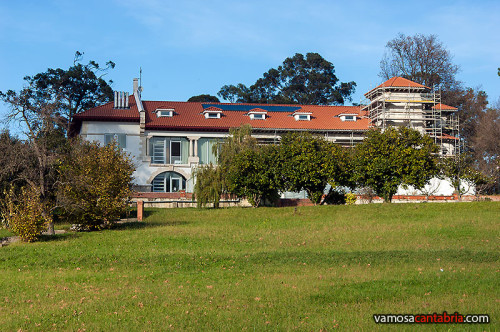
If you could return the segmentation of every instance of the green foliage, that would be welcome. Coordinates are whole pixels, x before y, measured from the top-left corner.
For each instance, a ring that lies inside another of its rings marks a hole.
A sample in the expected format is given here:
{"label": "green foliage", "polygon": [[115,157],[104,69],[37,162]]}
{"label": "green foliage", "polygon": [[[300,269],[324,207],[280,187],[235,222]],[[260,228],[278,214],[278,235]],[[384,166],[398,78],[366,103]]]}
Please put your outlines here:
{"label": "green foliage", "polygon": [[387,202],[390,202],[400,185],[411,185],[418,189],[423,187],[432,177],[438,174],[437,159],[435,155],[439,149],[428,136],[423,136],[418,132],[412,129],[404,127],[386,129],[383,133],[379,130],[370,130],[367,134],[367,138],[360,144],[356,148],[354,179],[359,186],[369,186]]}
{"label": "green foliage", "polygon": [[194,196],[197,201],[197,208],[204,207],[207,203],[213,203],[214,209],[219,207],[220,198],[223,192],[224,184],[221,169],[211,164],[205,165],[200,165],[196,170],[194,174],[196,179],[196,183],[194,187]]}
{"label": "green foliage", "polygon": [[278,176],[279,172],[277,168],[279,164],[277,161],[278,155],[276,146],[261,146],[257,145],[257,141],[251,135],[251,125],[243,125],[242,127],[231,129],[230,134],[216,149],[220,171],[222,176],[225,190],[240,197],[246,197],[255,208],[265,201],[274,202],[278,196],[277,192],[282,188],[281,183]]}
{"label": "green foliage", "polygon": [[235,155],[225,175],[229,192],[233,193],[239,196],[247,198],[253,207],[258,207],[266,200],[273,203],[279,197],[278,192],[281,186],[276,168],[278,155],[278,150],[276,146],[268,145],[266,146],[256,146],[252,149],[248,148]]}
{"label": "green foliage", "polygon": [[348,164],[346,151],[332,143],[327,141],[322,137],[314,136],[309,133],[292,133],[283,136],[281,142],[279,150],[279,163],[281,166],[281,175],[284,180],[284,187],[288,190],[298,192],[302,190],[306,190],[310,200],[315,204],[321,203],[325,188],[329,184],[333,187],[340,185],[346,185],[348,181]]}
{"label": "green foliage", "polygon": [[188,102],[220,102],[220,100],[215,96],[214,96],[207,94],[200,94],[202,95],[193,96],[188,99]]}
{"label": "green foliage", "polygon": [[74,140],[67,154],[63,156],[59,167],[60,177],[60,184],[58,188],[58,203],[62,206],[64,213],[72,222],[82,225],[90,230],[109,226],[114,223],[125,210],[127,206],[126,200],[131,195],[130,187],[132,179],[132,174],[135,170],[132,162],[127,155],[119,150],[115,142],[102,147],[98,143],[79,140]]}
{"label": "green foliage", "polygon": [[0,206],[0,213],[4,223],[6,223],[7,228],[20,237],[21,241],[32,242],[36,241],[48,224],[52,222],[50,215],[46,213],[46,204],[40,198],[38,190],[34,187],[28,186],[20,189],[20,193],[16,195],[14,188],[10,188],[8,192],[5,193],[5,197]]}
{"label": "green foliage", "polygon": [[351,100],[350,96],[354,93],[356,82],[340,83],[336,76],[333,64],[322,57],[317,53],[307,53],[305,57],[298,53],[292,57],[288,58],[276,69],[272,68],[268,72],[264,73],[263,78],[258,79],[254,85],[248,87],[243,84],[223,86],[218,94],[221,98],[233,102],[283,104],[291,104],[342,105],[346,99]]}
{"label": "green foliage", "polygon": [[37,97],[55,105],[55,121],[67,131],[72,120],[75,114],[109,101],[113,99],[113,91],[110,85],[113,81],[106,81],[103,77],[109,70],[114,68],[115,64],[111,61],[106,62],[106,66],[102,67],[96,62],[91,60],[86,64],[81,63],[83,53],[77,51],[75,54],[74,64],[67,69],[55,68],[57,69],[50,68],[45,72],[40,73],[33,76],[26,76],[24,79]]}

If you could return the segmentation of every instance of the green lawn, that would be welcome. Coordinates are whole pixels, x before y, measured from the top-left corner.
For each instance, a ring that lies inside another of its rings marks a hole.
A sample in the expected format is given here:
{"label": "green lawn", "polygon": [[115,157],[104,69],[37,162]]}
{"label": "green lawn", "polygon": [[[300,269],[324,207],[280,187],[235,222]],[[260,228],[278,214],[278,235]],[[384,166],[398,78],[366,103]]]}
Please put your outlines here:
{"label": "green lawn", "polygon": [[[147,210],[146,222],[125,224],[112,230],[89,233],[67,233],[32,244],[16,243],[0,249],[0,322],[2,331],[33,330],[184,330],[304,330],[311,331],[339,329],[356,330],[496,330],[500,329],[499,258],[499,235],[500,203],[482,202],[478,203],[378,204],[355,206],[326,206],[290,208],[238,208],[215,210],[181,209]],[[376,313],[488,313],[492,321],[489,325],[375,325],[372,315]]]}

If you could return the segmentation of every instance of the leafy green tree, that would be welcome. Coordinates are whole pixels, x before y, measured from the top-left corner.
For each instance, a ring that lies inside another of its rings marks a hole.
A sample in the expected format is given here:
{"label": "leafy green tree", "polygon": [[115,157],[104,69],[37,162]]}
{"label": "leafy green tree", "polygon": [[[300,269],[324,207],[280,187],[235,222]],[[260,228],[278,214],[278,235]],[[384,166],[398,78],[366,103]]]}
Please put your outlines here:
{"label": "leafy green tree", "polygon": [[278,150],[277,146],[269,145],[257,146],[245,149],[234,156],[224,176],[226,180],[229,192],[233,193],[241,197],[246,197],[253,207],[257,207],[267,200],[273,202],[279,197],[278,192],[282,187],[276,167],[278,158]]}
{"label": "leafy green tree", "polygon": [[379,130],[370,130],[365,140],[356,147],[354,179],[358,186],[367,186],[372,188],[378,196],[382,197],[385,202],[391,202],[393,196],[397,191],[400,185],[412,186],[418,189],[424,187],[431,178],[438,174],[437,157],[438,148],[428,136],[422,136],[418,131],[404,127],[386,129],[383,133]]}
{"label": "leafy green tree", "polygon": [[324,138],[314,136],[308,133],[292,133],[283,136],[281,141],[279,155],[279,163],[281,166],[281,175],[284,181],[284,186],[287,190],[298,192],[302,190],[306,191],[310,200],[315,204],[321,203],[327,184],[334,186],[348,184],[349,178],[347,170],[347,156],[345,151],[331,142],[326,141]]}
{"label": "leafy green tree", "polygon": [[[95,61],[90,61],[86,66],[80,63],[82,53],[76,51],[74,65],[67,70],[59,69],[50,69],[33,77],[25,76],[26,86],[19,92],[11,90],[0,92],[0,97],[10,108],[10,112],[7,116],[7,122],[19,124],[22,129],[26,138],[22,158],[16,158],[18,164],[14,166],[21,171],[15,181],[24,181],[36,190],[44,208],[43,215],[48,218],[55,207],[55,184],[57,180],[56,164],[67,143],[65,136],[73,116],[77,113],[112,98],[112,90],[109,85],[102,77],[109,69],[114,67],[114,63],[108,62],[105,68],[101,68]],[[53,223],[49,222],[49,233],[54,235]]]}
{"label": "leafy green tree", "polygon": [[254,149],[257,145],[256,139],[251,136],[252,128],[250,124],[245,124],[238,128],[231,128],[227,137],[219,144],[214,146],[214,152],[217,157],[217,162],[223,173],[226,173],[227,170],[235,156],[241,152],[247,149]]}
{"label": "leafy green tree", "polygon": [[67,69],[63,69],[59,68],[55,69],[50,68],[45,72],[23,78],[38,97],[55,106],[54,111],[54,118],[61,127],[67,132],[74,115],[88,109],[109,101],[113,100],[113,91],[111,87],[112,81],[107,81],[103,78],[109,70],[114,68],[115,64],[111,61],[106,62],[106,66],[102,67],[96,62],[91,60],[86,64],[80,63],[84,54],[77,51],[75,54],[74,65]]}
{"label": "leafy green tree", "polygon": [[248,87],[243,84],[223,86],[218,94],[222,98],[231,102],[283,104],[304,104],[327,105],[343,105],[346,100],[351,100],[351,96],[355,90],[356,82],[341,83],[335,74],[334,65],[317,53],[307,53],[305,57],[298,53],[292,57],[288,58],[276,69],[272,68],[268,71],[252,85]]}
{"label": "leafy green tree", "polygon": [[277,165],[277,151],[276,147],[270,146],[259,146],[255,138],[251,136],[252,129],[250,125],[244,125],[239,128],[234,128],[230,130],[230,135],[217,147],[218,165],[223,178],[224,188],[226,192],[242,197],[246,197],[253,206],[257,207],[266,200],[272,201],[276,199],[277,191],[281,189],[277,170],[275,169]]}
{"label": "leafy green tree", "polygon": [[207,94],[200,94],[202,95],[193,96],[188,99],[188,102],[220,102],[220,100],[215,96],[214,96]]}
{"label": "leafy green tree", "polygon": [[57,195],[59,204],[62,208],[65,216],[74,223],[82,225],[86,229],[92,230],[111,226],[126,209],[128,199],[131,193],[131,188],[132,175],[135,169],[133,163],[124,152],[120,151],[116,142],[103,146],[95,142],[84,141],[77,139],[72,142],[68,153],[64,155],[58,168],[60,175]]}
{"label": "leafy green tree", "polygon": [[196,179],[196,182],[194,188],[194,195],[197,202],[197,206],[198,208],[206,206],[209,203],[213,203],[214,208],[218,208],[219,206],[221,196],[224,191],[224,179],[222,175],[221,168],[215,166],[211,164],[205,165],[200,165],[196,170],[194,174]]}

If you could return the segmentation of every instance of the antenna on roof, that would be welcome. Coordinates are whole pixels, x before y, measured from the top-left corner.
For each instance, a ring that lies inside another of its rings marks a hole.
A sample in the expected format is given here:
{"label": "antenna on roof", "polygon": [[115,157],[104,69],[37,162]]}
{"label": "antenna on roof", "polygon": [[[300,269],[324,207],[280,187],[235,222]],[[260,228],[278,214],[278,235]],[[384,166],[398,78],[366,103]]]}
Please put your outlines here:
{"label": "antenna on roof", "polygon": [[139,91],[143,92],[141,91],[143,90],[142,88],[142,67],[140,67],[140,74],[139,87]]}

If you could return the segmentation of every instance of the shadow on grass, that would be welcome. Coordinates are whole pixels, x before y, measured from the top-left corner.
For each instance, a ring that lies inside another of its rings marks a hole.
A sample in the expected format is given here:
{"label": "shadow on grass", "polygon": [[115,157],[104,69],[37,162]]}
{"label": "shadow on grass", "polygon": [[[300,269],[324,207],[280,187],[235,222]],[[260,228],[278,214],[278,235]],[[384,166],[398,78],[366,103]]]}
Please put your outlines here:
{"label": "shadow on grass", "polygon": [[[497,252],[456,250],[450,250],[424,251],[367,251],[349,252],[335,251],[319,252],[294,250],[286,252],[272,251],[253,253],[243,253],[239,255],[210,255],[209,261],[194,259],[192,258],[198,256],[191,253],[185,254],[160,254],[150,257],[152,265],[157,261],[162,261],[165,267],[187,272],[198,271],[201,265],[205,270],[212,268],[231,265],[242,271],[250,273],[267,269],[278,270],[288,267],[315,266],[344,268],[342,267],[362,266],[374,268],[384,268],[391,265],[404,266],[408,264],[418,264],[434,268],[438,273],[440,264],[485,263],[497,263],[500,257]],[[177,248],[189,248],[196,244],[200,247],[207,244],[202,241],[198,243],[181,238],[167,240],[171,245]]]}
{"label": "shadow on grass", "polygon": [[37,240],[40,242],[51,242],[62,241],[79,238],[82,235],[76,232],[68,232],[66,233],[51,235],[41,235],[39,239]]}
{"label": "shadow on grass", "polygon": [[139,229],[152,228],[168,226],[176,226],[190,224],[186,221],[167,221],[163,222],[157,221],[149,221],[145,222],[136,221],[117,223],[110,228],[112,230],[128,230]]}

